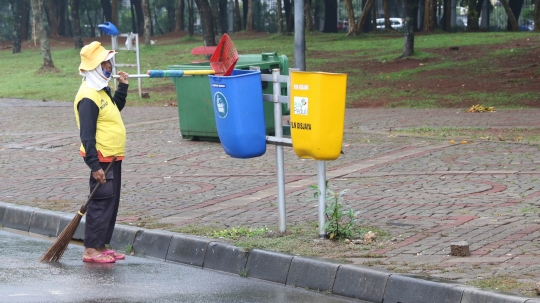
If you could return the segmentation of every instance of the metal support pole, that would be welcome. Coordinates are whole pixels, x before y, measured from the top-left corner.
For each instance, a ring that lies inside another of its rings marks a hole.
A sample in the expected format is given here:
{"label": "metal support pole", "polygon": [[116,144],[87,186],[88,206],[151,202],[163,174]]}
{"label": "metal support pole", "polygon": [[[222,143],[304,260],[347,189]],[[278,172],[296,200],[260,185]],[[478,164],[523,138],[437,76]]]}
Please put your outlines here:
{"label": "metal support pole", "polygon": [[306,67],[305,52],[306,48],[305,41],[305,29],[304,6],[304,0],[295,0],[294,3],[294,25],[296,30],[294,32],[294,66],[302,71],[306,71]]}
{"label": "metal support pole", "polygon": [[[285,184],[284,167],[284,153],[283,146],[279,145],[276,145],[276,160],[277,172],[278,202],[278,210],[279,232],[284,233],[286,230]],[[282,106],[279,100],[281,93],[281,86],[279,81],[280,69],[273,69],[272,72],[273,83],[274,111],[275,133],[275,137],[279,139],[283,137],[282,114]]]}
{"label": "metal support pole", "polygon": [[[112,74],[114,79],[113,84],[113,89],[116,90],[118,84],[116,78],[113,76],[117,74],[116,67],[116,60],[115,56],[113,56],[112,61]],[[111,42],[113,51],[114,50],[118,50],[118,46],[117,39],[118,41],[118,36],[111,36]]]}
{"label": "metal support pole", "polygon": [[318,177],[318,187],[320,192],[318,199],[318,206],[319,228],[319,238],[326,238],[326,231],[324,226],[326,222],[325,218],[326,202],[326,176],[325,161],[317,161]]}
{"label": "metal support pole", "polygon": [[[140,62],[139,43],[139,35],[137,34],[135,34],[136,42],[136,54],[137,70],[137,74],[141,74],[140,66]],[[140,78],[138,78],[138,86],[139,98],[142,98],[142,79]]]}

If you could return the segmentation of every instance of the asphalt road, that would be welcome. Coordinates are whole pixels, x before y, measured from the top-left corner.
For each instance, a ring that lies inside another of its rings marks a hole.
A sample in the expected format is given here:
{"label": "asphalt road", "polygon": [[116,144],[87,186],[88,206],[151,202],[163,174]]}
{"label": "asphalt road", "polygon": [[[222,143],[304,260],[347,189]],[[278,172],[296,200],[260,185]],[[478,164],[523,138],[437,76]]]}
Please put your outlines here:
{"label": "asphalt road", "polygon": [[144,257],[128,256],[126,260],[110,264],[83,263],[80,259],[84,247],[71,244],[59,263],[41,263],[36,260],[48,249],[51,242],[44,239],[34,238],[0,229],[0,254],[3,259],[0,263],[0,302],[12,303],[49,302],[155,302],[188,302],[192,303],[213,302],[319,302],[337,303],[342,302],[366,302],[281,285],[255,279],[182,265]]}

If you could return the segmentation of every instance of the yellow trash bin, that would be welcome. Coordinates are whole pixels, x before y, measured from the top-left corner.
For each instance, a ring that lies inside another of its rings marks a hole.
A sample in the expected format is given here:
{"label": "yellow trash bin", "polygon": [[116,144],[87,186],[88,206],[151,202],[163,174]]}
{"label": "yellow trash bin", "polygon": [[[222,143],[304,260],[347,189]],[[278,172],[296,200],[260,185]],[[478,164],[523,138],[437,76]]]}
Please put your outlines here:
{"label": "yellow trash bin", "polygon": [[320,160],[334,160],[339,157],[341,150],[343,137],[346,95],[346,85],[347,75],[336,73],[291,71],[290,76],[291,85],[290,102],[291,111],[290,116],[291,139],[294,151],[301,158]]}

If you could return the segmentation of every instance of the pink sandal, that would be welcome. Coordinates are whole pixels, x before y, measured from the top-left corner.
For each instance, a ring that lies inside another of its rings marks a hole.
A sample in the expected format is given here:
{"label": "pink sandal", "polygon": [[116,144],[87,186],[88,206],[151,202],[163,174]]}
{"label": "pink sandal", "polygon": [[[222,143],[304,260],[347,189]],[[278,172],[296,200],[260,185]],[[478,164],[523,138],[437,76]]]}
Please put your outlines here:
{"label": "pink sandal", "polygon": [[104,252],[101,254],[106,255],[111,255],[113,256],[115,260],[124,260],[125,258],[125,254],[118,254],[113,250],[108,250]]}
{"label": "pink sandal", "polygon": [[98,259],[105,256],[107,256],[108,255],[103,253],[93,257],[87,258],[83,257],[82,260],[83,262],[96,263],[113,263],[117,260],[115,259]]}

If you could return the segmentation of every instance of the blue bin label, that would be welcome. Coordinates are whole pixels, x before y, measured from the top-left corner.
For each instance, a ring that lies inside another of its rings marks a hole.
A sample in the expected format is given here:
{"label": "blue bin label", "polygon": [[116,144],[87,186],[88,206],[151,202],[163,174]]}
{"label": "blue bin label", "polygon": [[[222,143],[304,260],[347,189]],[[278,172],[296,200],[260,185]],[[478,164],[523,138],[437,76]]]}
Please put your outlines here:
{"label": "blue bin label", "polygon": [[212,83],[211,86],[213,87],[220,88],[224,88],[227,86],[224,84],[220,84]]}
{"label": "blue bin label", "polygon": [[220,92],[216,92],[213,99],[214,105],[217,113],[220,118],[226,118],[228,114],[229,109],[228,107],[228,103],[226,97]]}

